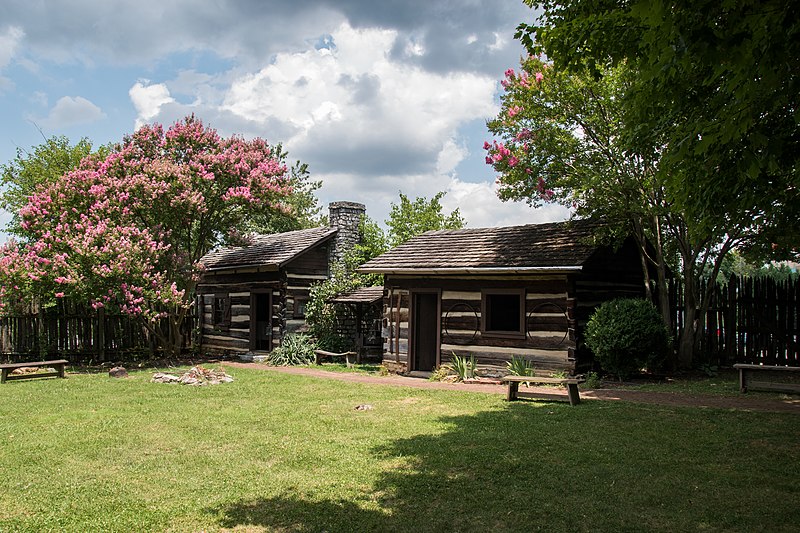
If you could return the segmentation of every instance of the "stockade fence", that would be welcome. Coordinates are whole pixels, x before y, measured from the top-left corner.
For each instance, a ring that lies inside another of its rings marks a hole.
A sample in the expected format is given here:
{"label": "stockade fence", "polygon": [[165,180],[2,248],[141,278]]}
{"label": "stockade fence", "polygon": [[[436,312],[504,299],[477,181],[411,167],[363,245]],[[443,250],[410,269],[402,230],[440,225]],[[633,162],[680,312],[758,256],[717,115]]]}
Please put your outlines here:
{"label": "stockade fence", "polygon": [[[112,360],[129,360],[144,357],[153,357],[160,353],[160,349],[153,334],[146,328],[141,318],[115,313],[107,313],[103,310],[71,309],[66,305],[38,314],[24,314],[0,317],[0,354],[6,359],[34,359],[44,355],[65,358],[75,363],[100,362]],[[182,328],[182,350],[189,350],[195,340],[196,320],[194,316],[188,316]],[[160,327],[169,328],[168,320],[164,319]]]}
{"label": "stockade fence", "polygon": [[[800,366],[800,279],[778,281],[768,278],[731,277],[727,284],[718,284],[712,287],[710,306],[705,317],[705,322],[701,335],[701,354],[710,365],[728,366],[738,363],[786,366]],[[671,286],[671,297],[674,313],[674,329],[673,334],[676,339],[684,327],[684,308],[673,304],[682,301],[683,286],[678,282]]]}

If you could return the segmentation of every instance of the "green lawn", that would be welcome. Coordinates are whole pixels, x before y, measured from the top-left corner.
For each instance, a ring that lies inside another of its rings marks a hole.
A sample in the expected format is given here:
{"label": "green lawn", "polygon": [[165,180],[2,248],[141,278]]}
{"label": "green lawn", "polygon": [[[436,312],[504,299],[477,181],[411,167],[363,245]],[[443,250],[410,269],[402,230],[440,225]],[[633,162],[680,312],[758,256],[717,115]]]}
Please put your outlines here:
{"label": "green lawn", "polygon": [[[800,418],[796,415],[660,407],[618,402],[586,401],[574,408],[565,403],[529,402],[505,403],[500,396],[353,384],[263,371],[231,369],[235,383],[201,388],[148,383],[151,372],[135,373],[127,380],[113,380],[102,374],[72,375],[68,379],[9,382],[0,388],[0,531],[329,531],[796,531],[800,520]],[[373,410],[354,411],[358,404],[372,404]]]}

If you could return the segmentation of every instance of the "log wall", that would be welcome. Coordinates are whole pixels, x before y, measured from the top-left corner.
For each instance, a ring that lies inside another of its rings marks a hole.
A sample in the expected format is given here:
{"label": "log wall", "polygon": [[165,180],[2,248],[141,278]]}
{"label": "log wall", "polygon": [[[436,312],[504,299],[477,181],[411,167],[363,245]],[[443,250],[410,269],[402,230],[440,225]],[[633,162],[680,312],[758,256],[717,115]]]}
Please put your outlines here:
{"label": "log wall", "polygon": [[[201,351],[210,354],[242,354],[252,351],[251,334],[252,296],[258,293],[269,293],[272,297],[271,322],[271,349],[279,346],[284,335],[305,329],[305,319],[299,315],[297,307],[301,301],[308,298],[310,285],[328,278],[328,243],[323,243],[295,258],[279,270],[239,269],[222,270],[207,273],[197,288],[199,312],[201,323]],[[223,326],[214,324],[214,300],[217,294],[230,298],[230,323]]]}
{"label": "log wall", "polygon": [[[506,368],[506,363],[515,355],[526,357],[538,368],[552,370],[572,370],[574,366],[573,354],[575,349],[574,300],[568,293],[569,282],[566,275],[528,277],[511,276],[473,277],[431,277],[421,278],[388,276],[386,282],[388,293],[384,303],[384,362],[399,370],[408,369],[409,343],[409,322],[410,298],[414,289],[441,289],[441,329],[440,364],[448,363],[454,355],[464,356],[475,355],[477,364],[491,372]],[[482,293],[483,289],[522,289],[525,295],[525,334],[516,336],[481,332],[482,306]]]}

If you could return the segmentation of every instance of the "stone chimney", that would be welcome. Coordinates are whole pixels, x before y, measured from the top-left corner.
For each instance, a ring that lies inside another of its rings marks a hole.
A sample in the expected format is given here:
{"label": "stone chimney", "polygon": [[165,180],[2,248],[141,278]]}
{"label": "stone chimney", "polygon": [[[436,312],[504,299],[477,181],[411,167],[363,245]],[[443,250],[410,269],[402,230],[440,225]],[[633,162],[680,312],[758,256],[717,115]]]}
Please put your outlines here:
{"label": "stone chimney", "polygon": [[359,227],[362,216],[366,213],[365,205],[360,203],[342,201],[340,202],[334,202],[329,204],[329,220],[330,226],[338,229],[330,253],[330,263],[333,264],[342,260],[346,251],[360,242],[360,238]]}

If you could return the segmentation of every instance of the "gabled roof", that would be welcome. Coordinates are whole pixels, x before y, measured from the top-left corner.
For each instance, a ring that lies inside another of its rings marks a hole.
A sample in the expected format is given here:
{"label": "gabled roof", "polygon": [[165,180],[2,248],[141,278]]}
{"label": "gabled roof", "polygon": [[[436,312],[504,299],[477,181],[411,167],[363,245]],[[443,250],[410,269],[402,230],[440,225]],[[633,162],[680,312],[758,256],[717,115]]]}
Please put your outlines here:
{"label": "gabled roof", "polygon": [[239,247],[226,247],[215,250],[205,255],[200,261],[208,270],[217,270],[233,268],[254,267],[270,267],[277,269],[314,246],[330,238],[336,233],[337,229],[328,227],[312,228],[281,233],[255,236],[251,245]]}
{"label": "gabled roof", "polygon": [[579,270],[599,246],[590,243],[593,231],[600,225],[596,222],[585,220],[576,220],[565,222],[505,227],[430,231],[418,236],[362,265],[358,270],[365,273],[400,274],[498,273],[509,273],[573,271]]}

